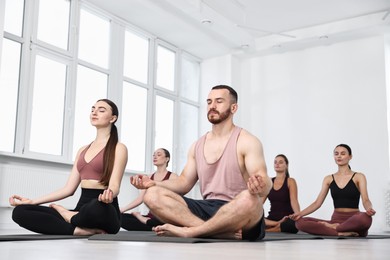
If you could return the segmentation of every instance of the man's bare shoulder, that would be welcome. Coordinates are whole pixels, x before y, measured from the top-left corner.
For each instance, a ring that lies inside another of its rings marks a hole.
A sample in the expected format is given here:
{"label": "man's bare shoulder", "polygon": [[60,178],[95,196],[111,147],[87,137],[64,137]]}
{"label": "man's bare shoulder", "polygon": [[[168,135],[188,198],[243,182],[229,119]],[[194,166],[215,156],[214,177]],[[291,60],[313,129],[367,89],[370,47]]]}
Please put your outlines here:
{"label": "man's bare shoulder", "polygon": [[239,138],[239,141],[242,142],[246,143],[249,142],[261,143],[260,139],[251,133],[247,130],[242,128]]}

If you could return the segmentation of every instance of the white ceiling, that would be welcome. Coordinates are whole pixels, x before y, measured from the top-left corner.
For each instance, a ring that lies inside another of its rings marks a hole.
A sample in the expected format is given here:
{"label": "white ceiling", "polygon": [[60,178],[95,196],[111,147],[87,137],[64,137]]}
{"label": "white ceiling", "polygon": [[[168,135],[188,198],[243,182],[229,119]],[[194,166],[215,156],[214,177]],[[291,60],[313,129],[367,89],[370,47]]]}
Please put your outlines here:
{"label": "white ceiling", "polygon": [[247,57],[310,47],[385,32],[390,32],[390,0],[108,0],[84,0],[91,3],[176,46],[202,59],[233,53],[239,56]]}

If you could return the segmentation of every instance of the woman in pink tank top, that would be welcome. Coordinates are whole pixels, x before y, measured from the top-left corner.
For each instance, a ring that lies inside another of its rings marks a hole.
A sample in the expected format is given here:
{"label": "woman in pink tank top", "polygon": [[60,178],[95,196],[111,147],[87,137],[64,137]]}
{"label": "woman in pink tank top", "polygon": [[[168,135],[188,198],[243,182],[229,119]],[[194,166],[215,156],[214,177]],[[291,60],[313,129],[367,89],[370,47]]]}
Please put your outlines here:
{"label": "woman in pink tank top", "polygon": [[[12,216],[13,220],[22,227],[37,233],[56,235],[90,235],[100,233],[106,233],[115,234],[120,230],[121,218],[117,197],[127,161],[127,147],[118,141],[118,133],[115,123],[118,118],[119,112],[117,107],[110,99],[100,99],[92,107],[90,118],[91,125],[96,128],[96,139],[88,145],[80,148],[67,182],[61,189],[35,199],[31,199],[17,195],[10,196],[10,205],[15,206]],[[42,204],[58,201],[73,195],[79,186],[81,187],[81,196],[74,210],[69,210],[60,205],[52,203],[49,207]]]}

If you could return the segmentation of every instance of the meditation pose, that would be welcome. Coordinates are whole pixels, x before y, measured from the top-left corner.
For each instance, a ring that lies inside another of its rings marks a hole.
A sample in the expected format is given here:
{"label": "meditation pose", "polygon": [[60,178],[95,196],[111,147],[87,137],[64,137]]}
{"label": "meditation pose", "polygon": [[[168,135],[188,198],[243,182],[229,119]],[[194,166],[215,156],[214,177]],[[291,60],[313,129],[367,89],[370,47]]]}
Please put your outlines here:
{"label": "meditation pose", "polygon": [[[208,119],[213,128],[190,147],[187,163],[178,178],[161,182],[152,181],[149,177],[140,175],[132,177],[131,181],[134,186],[140,189],[147,189],[144,198],[144,202],[149,208],[153,215],[165,224],[152,228],[158,236],[204,237],[252,240],[262,239],[265,234],[263,199],[271,189],[272,183],[267,174],[262,145],[258,138],[233,123],[233,116],[238,108],[236,91],[231,87],[224,85],[219,85],[212,88],[207,99]],[[197,200],[182,196],[191,190],[198,181],[203,199]]]}
{"label": "meditation pose", "polygon": [[[304,232],[317,235],[334,236],[358,236],[363,237],[367,236],[370,227],[372,222],[372,216],[376,213],[368,196],[366,179],[364,173],[355,172],[351,170],[349,163],[352,158],[352,152],[350,147],[345,144],[339,144],[334,150],[334,159],[338,167],[338,171],[336,173],[326,176],[323,181],[321,190],[316,200],[306,208],[300,212],[292,214],[290,217],[296,221],[296,227],[300,230]],[[327,195],[330,189],[334,207],[334,211],[331,220],[325,220],[308,217],[303,217],[317,210],[321,206]],[[359,212],[359,201],[361,197],[365,212]]]}
{"label": "meditation pose", "polygon": [[[22,227],[37,233],[63,235],[90,235],[100,233],[108,233],[113,234],[119,231],[121,223],[121,217],[117,198],[127,161],[127,147],[118,141],[118,133],[115,124],[119,114],[117,106],[111,101],[107,99],[100,99],[93,105],[90,115],[90,121],[97,131],[95,140],[89,144],[80,148],[68,180],[63,188],[35,199],[29,199],[15,194],[9,198],[10,205],[15,206],[12,215],[13,220]],[[48,207],[39,204],[54,202],[73,195],[80,184],[82,190],[80,198],[74,210],[68,210],[61,206],[53,203]]]}
{"label": "meditation pose", "polygon": [[[127,230],[140,231],[151,231],[152,227],[163,224],[163,223],[153,216],[150,211],[147,215],[143,215],[139,212],[124,213],[138,206],[143,203],[143,198],[146,190],[141,190],[138,197],[121,209],[122,215],[122,223],[121,227]],[[169,151],[163,148],[158,148],[153,154],[153,163],[157,168],[156,172],[151,175],[150,179],[156,181],[165,181],[165,180],[177,178],[177,175],[167,170],[168,164],[170,160],[170,155]]]}
{"label": "meditation pose", "polygon": [[270,203],[270,210],[268,215],[265,220],[266,228],[266,232],[274,232],[297,233],[298,230],[295,226],[295,222],[288,217],[294,213],[298,213],[300,210],[298,199],[297,185],[295,179],[290,177],[289,170],[288,171],[289,162],[286,156],[281,153],[274,158],[274,169],[277,176],[272,178],[273,186],[267,197]]}

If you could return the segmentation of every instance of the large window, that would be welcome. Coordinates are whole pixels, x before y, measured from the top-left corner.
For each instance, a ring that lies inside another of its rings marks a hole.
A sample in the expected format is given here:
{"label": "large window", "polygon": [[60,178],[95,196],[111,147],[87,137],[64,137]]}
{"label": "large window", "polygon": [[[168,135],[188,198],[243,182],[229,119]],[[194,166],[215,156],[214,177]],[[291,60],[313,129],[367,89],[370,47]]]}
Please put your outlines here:
{"label": "large window", "polygon": [[145,171],[146,163],[146,156],[147,136],[148,132],[147,125],[147,116],[148,96],[147,89],[143,88],[131,83],[125,82],[123,88],[123,92],[122,113],[121,117],[122,121],[122,130],[121,139],[128,147],[129,154],[128,163],[128,167],[137,171]]}
{"label": "large window", "polygon": [[190,55],[146,32],[134,29],[134,25],[127,25],[121,20],[83,1],[73,0],[6,0],[6,7],[3,34],[2,54],[0,76],[0,94],[6,109],[0,110],[0,155],[15,156],[49,161],[72,162],[79,148],[93,141],[95,137],[95,130],[91,125],[89,119],[91,107],[98,99],[109,98],[117,104],[120,110],[119,119],[117,123],[121,141],[128,147],[129,155],[127,170],[133,172],[149,172],[153,170],[152,155],[155,148],[163,147],[171,151],[172,159],[171,169],[179,173],[184,162],[182,153],[186,154],[191,143],[198,137],[199,61]]}
{"label": "large window", "polygon": [[29,151],[33,152],[46,153],[54,155],[62,155],[62,149],[63,123],[65,90],[67,69],[66,65],[48,58],[38,55],[37,54],[35,61],[35,66],[34,83],[32,87],[32,108],[30,111],[31,123],[29,145]]}
{"label": "large window", "polygon": [[149,53],[149,40],[146,38],[135,34],[126,30],[125,35],[125,45],[124,68],[124,76],[139,82],[146,84],[148,83],[148,75]]}
{"label": "large window", "polygon": [[0,95],[2,98],[3,107],[7,109],[0,109],[1,126],[0,129],[0,136],[4,137],[0,139],[0,150],[8,152],[14,152],[14,146],[16,126],[17,105],[18,99],[18,87],[19,81],[20,59],[21,44],[17,42],[6,39],[3,39],[1,60],[0,83]]}
{"label": "large window", "polygon": [[103,68],[108,68],[109,49],[110,31],[110,22],[106,19],[101,18],[95,14],[81,8],[80,15],[80,21],[79,46],[78,50],[79,58],[90,63],[95,64]]}
{"label": "large window", "polygon": [[175,81],[174,83],[175,75],[175,53],[172,51],[162,46],[158,46],[157,51],[157,85],[159,86],[167,89],[173,91],[174,89]]}
{"label": "large window", "polygon": [[6,10],[4,20],[4,31],[8,32],[12,34],[20,37],[22,36],[24,11],[24,0],[7,0],[6,3]]}
{"label": "large window", "polygon": [[68,48],[69,29],[70,5],[70,1],[58,0],[40,0],[39,3],[38,26],[37,27],[37,39],[47,43],[58,47],[64,49]]}
{"label": "large window", "polygon": [[160,148],[164,148],[169,151],[173,151],[173,134],[174,112],[174,103],[171,99],[160,96],[156,96],[155,105],[155,113],[156,117],[155,124],[155,149]]}

